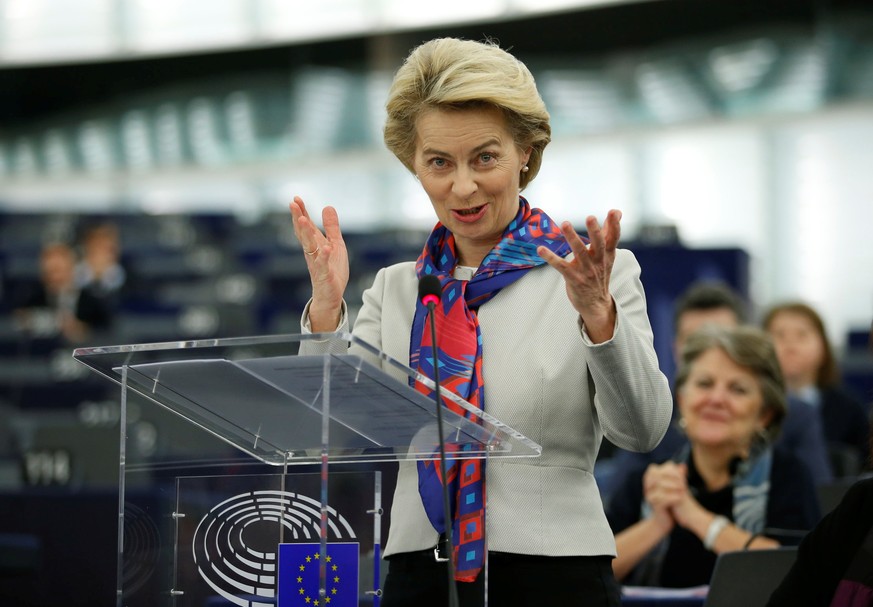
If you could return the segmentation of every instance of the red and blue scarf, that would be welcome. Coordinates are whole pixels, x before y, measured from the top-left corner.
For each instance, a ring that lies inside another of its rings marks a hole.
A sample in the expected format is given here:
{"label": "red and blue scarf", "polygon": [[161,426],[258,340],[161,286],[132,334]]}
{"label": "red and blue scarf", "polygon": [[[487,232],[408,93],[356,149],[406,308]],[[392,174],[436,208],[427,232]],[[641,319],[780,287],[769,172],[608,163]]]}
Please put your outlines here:
{"label": "red and blue scarf", "polygon": [[[506,287],[522,277],[531,269],[546,263],[537,253],[537,246],[544,246],[563,258],[571,251],[556,223],[539,209],[532,209],[524,197],[519,197],[519,212],[507,228],[502,239],[487,255],[471,280],[463,281],[452,278],[457,262],[454,235],[439,222],[433,230],[416,265],[418,277],[430,274],[437,276],[442,286],[442,298],[435,311],[439,344],[437,354],[441,388],[449,390],[484,411],[484,384],[482,374],[482,340],[476,310]],[[485,462],[481,459],[457,459],[446,463],[446,482],[451,496],[453,553],[456,565],[455,576],[458,581],[474,582],[484,563],[485,541]],[[442,487],[438,459],[418,461],[419,490],[425,510],[431,523],[438,532],[445,533]],[[412,327],[410,346],[410,367],[434,379],[430,326],[426,307],[418,302]],[[475,421],[475,416],[446,400],[448,408]],[[415,388],[433,398],[434,392],[419,382],[415,382]]]}

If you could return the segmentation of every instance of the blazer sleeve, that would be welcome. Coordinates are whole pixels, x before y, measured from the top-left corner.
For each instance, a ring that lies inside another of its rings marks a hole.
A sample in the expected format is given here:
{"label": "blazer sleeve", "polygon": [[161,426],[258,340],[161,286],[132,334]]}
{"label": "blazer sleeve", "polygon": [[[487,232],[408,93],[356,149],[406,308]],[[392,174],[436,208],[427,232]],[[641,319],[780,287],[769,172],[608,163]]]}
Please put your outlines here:
{"label": "blazer sleeve", "polygon": [[[386,281],[386,269],[382,268],[378,271],[373,283],[363,294],[363,304],[356,317],[353,332],[355,336],[381,350],[383,345],[381,338],[382,299],[384,294]],[[348,352],[369,356],[369,353],[355,347],[345,348],[342,342],[335,340],[306,340],[301,343],[299,354],[308,355],[315,355],[328,353],[337,354]],[[335,332],[348,332],[350,328],[350,322],[347,304],[343,300],[340,322]],[[305,307],[301,319],[301,334],[311,334],[311,327],[309,317],[310,300]]]}
{"label": "blazer sleeve", "polygon": [[594,405],[604,436],[618,447],[636,452],[649,451],[659,444],[669,425],[672,413],[672,398],[668,382],[659,367],[646,306],[646,298],[640,278],[640,266],[631,251],[618,249],[609,286],[616,304],[617,315],[613,339],[600,344],[592,344],[583,330],[583,338],[588,345],[588,369],[594,393]]}
{"label": "blazer sleeve", "polygon": [[[348,350],[347,344],[338,340],[322,340],[315,339],[301,341],[299,351],[299,355],[345,354]],[[304,308],[301,318],[301,335],[312,335],[309,313],[309,311],[312,302],[311,298]],[[347,332],[349,328],[349,323],[347,305],[345,301],[343,301],[340,321],[338,326],[334,332]]]}

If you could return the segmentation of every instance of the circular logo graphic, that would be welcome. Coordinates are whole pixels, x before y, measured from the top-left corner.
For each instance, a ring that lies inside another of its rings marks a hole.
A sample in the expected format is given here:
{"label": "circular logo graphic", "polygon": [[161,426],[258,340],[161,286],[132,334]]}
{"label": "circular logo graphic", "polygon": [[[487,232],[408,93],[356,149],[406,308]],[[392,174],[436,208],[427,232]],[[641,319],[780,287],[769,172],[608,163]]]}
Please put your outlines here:
{"label": "circular logo graphic", "polygon": [[[273,491],[252,491],[236,495],[214,506],[199,522],[193,537],[193,555],[199,575],[217,593],[235,604],[251,607],[264,604],[256,597],[274,598],[276,593],[277,559],[277,547],[280,542],[320,541],[321,517],[321,501],[296,493]],[[349,522],[333,508],[327,507],[327,539],[331,541],[355,539],[355,534]],[[252,598],[241,599],[241,595]]]}

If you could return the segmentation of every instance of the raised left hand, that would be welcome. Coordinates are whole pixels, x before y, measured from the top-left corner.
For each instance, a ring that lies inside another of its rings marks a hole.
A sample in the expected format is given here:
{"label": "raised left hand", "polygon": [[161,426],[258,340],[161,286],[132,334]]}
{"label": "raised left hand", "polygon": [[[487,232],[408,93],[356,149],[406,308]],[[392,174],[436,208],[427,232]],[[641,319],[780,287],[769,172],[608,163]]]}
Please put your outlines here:
{"label": "raised left hand", "polygon": [[607,341],[613,336],[616,316],[615,303],[609,290],[609,284],[620,235],[621,210],[610,210],[602,227],[594,216],[588,216],[586,223],[590,243],[586,246],[569,222],[564,222],[561,227],[564,236],[574,254],[570,259],[560,257],[544,247],[538,247],[538,254],[563,275],[568,296],[573,306],[581,316],[590,339],[596,343]]}

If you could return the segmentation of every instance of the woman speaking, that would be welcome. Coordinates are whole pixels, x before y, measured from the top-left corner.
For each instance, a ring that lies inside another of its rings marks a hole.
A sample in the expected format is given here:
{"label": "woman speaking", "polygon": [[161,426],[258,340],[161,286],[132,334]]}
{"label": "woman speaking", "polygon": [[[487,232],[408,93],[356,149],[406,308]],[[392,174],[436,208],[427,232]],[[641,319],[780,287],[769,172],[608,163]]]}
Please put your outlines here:
{"label": "woman speaking", "polygon": [[[610,211],[602,225],[591,215],[585,221],[590,243],[582,240],[569,222],[558,223],[519,194],[538,173],[550,135],[549,115],[527,67],[495,44],[443,38],[415,47],[396,74],[386,104],[385,144],[417,179],[431,201],[437,221],[418,259],[381,269],[365,295],[352,333],[431,378],[428,313],[416,296],[420,277],[433,274],[444,290],[435,314],[440,331],[439,355],[440,384],[542,445],[540,458],[513,458],[464,461],[451,488],[454,567],[461,605],[481,604],[485,545],[488,553],[488,598],[493,605],[574,604],[619,606],[619,591],[610,566],[616,548],[592,473],[602,436],[628,450],[650,450],[658,443],[670,421],[672,402],[666,377],[659,371],[637,262],[630,252],[618,249],[621,212]],[[440,505],[430,506],[439,479],[422,463],[401,461],[385,554],[389,563],[383,605],[447,605],[446,563],[434,560],[434,549],[446,530]],[[323,231],[317,227],[299,196],[290,205],[295,231],[304,249],[313,295],[303,313],[303,332],[331,332],[349,328],[344,295],[349,275],[348,258],[335,209],[326,206],[322,214]],[[317,355],[322,344],[306,341],[300,353]],[[483,516],[487,494],[487,527]]]}

